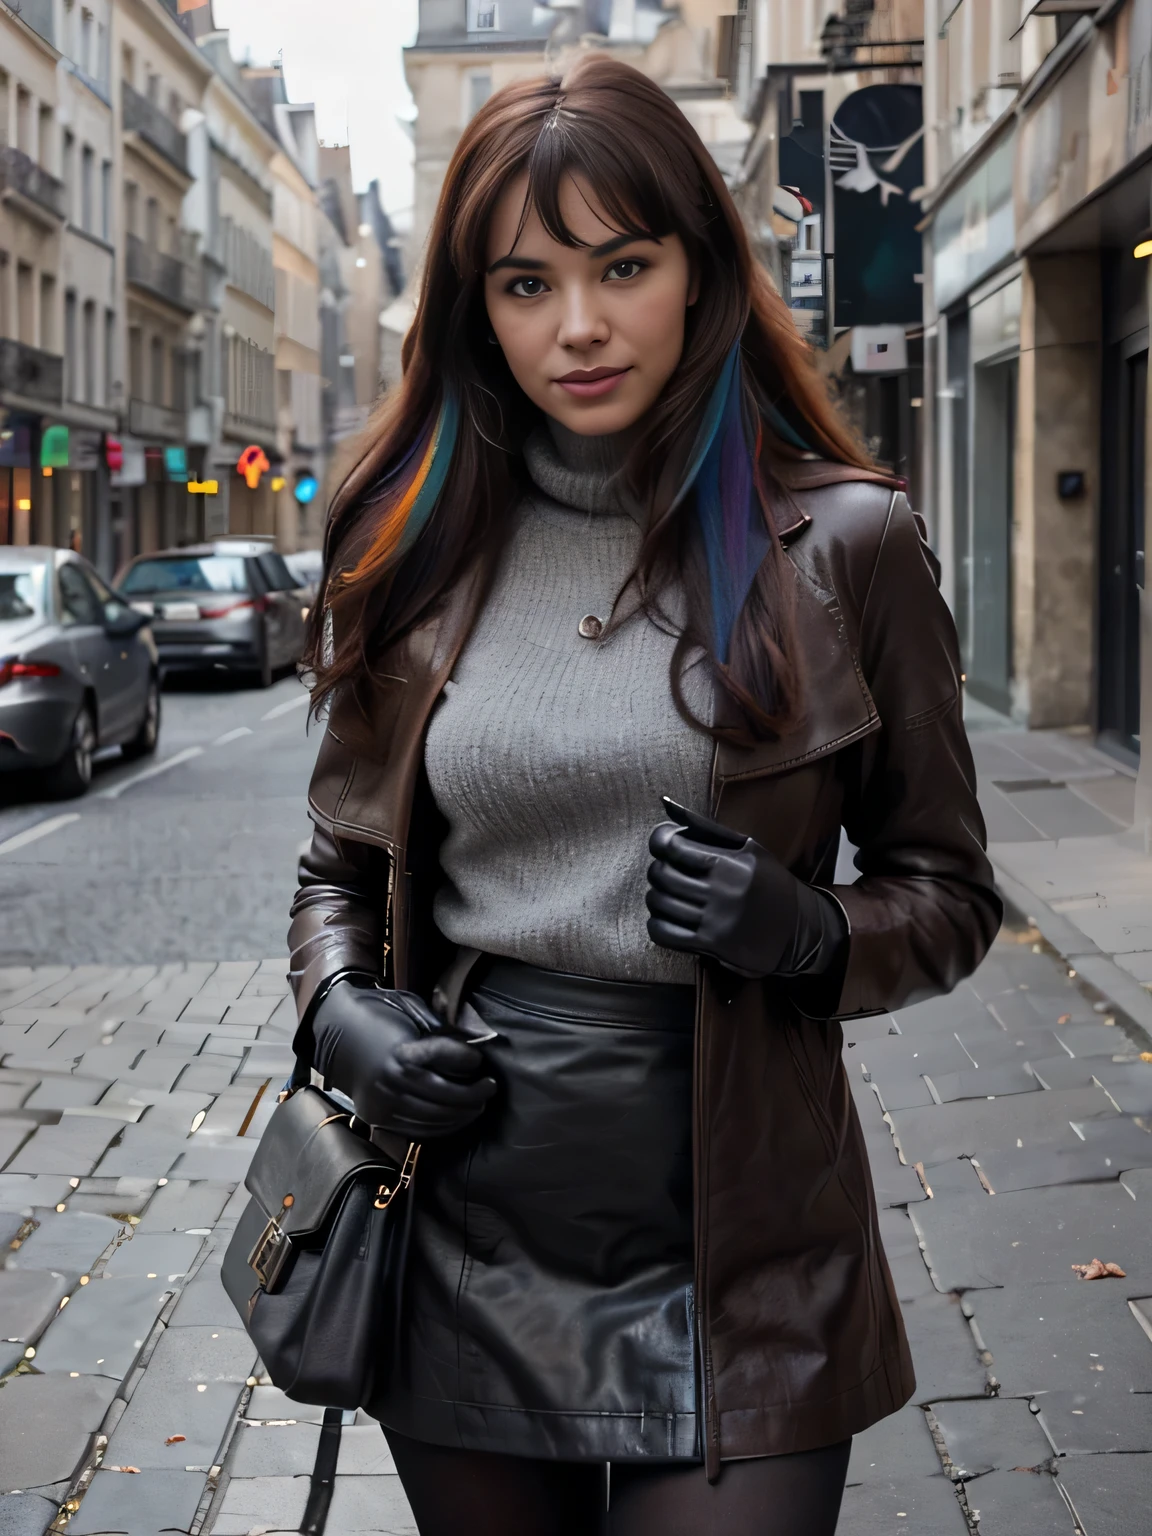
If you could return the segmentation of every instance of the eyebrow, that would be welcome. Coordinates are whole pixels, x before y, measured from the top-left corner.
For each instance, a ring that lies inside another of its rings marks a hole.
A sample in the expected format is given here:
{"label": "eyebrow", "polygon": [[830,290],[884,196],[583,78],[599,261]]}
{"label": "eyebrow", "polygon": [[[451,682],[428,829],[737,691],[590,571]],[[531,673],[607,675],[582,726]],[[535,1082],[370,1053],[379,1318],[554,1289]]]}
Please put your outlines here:
{"label": "eyebrow", "polygon": [[[641,241],[661,243],[655,235],[625,233],[587,251],[589,259],[597,259],[608,255],[628,245]],[[488,275],[507,268],[535,271],[546,269],[548,262],[513,253],[500,258],[487,268]]]}

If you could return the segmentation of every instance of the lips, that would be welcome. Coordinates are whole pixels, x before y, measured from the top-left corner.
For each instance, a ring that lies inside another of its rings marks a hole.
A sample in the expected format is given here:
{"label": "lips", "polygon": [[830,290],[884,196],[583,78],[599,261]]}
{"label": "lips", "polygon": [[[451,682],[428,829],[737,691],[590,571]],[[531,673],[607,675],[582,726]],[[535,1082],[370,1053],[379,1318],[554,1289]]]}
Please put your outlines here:
{"label": "lips", "polygon": [[630,370],[630,367],[616,368],[601,366],[591,370],[575,370],[555,380],[557,384],[573,395],[580,397],[597,397],[609,393]]}

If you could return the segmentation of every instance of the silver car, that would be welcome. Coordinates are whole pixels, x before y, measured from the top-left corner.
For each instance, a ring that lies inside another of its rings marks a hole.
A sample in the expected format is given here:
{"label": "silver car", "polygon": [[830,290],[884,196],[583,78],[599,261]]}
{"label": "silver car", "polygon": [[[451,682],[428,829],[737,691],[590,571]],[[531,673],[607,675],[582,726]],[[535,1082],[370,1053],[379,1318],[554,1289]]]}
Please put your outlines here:
{"label": "silver car", "polygon": [[45,769],[39,780],[48,794],[63,797],[83,794],[92,779],[92,755],[100,748],[118,744],[128,758],[154,752],[160,729],[159,657],[145,618],[105,584],[88,562],[73,552],[46,547],[0,546],[0,774]]}
{"label": "silver car", "polygon": [[269,687],[277,670],[294,665],[302,654],[309,597],[299,586],[280,555],[264,540],[230,539],[138,556],[120,574],[117,586],[134,608],[149,617],[164,673],[220,670],[245,674]]}

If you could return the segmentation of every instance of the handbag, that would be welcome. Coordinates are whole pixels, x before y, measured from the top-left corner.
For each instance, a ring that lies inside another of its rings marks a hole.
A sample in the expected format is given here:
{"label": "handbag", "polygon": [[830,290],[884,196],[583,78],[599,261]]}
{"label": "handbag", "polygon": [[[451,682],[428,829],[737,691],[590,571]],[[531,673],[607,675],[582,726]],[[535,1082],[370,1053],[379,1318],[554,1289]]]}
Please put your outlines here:
{"label": "handbag", "polygon": [[420,1146],[378,1130],[373,1141],[367,1128],[325,1092],[308,1085],[289,1089],[269,1121],[244,1182],[251,1196],[225,1252],[221,1280],[273,1383],[294,1401],[354,1410],[369,1401],[377,1375],[396,1357],[399,1343],[402,1282],[411,1221],[410,1186]]}

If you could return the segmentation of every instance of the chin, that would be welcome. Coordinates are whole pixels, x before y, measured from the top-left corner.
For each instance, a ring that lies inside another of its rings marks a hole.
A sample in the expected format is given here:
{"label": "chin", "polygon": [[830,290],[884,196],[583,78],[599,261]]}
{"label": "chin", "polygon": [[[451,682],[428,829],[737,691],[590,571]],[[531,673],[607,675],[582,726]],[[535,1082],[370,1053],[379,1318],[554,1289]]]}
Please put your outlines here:
{"label": "chin", "polygon": [[559,410],[554,407],[547,412],[564,427],[577,435],[606,436],[625,431],[639,421],[648,409],[648,405],[635,405],[616,402],[574,408],[566,399]]}

